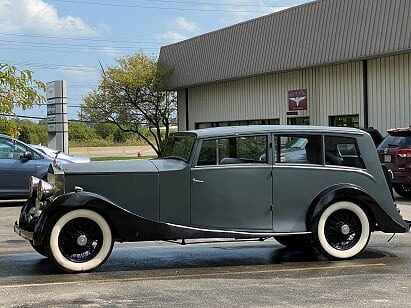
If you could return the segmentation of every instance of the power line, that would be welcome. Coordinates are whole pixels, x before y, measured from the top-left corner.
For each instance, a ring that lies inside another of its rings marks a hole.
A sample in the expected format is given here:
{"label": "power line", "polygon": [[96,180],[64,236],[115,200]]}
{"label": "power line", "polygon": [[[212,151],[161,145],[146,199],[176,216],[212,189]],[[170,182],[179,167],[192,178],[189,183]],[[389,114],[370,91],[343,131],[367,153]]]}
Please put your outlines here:
{"label": "power line", "polygon": [[[51,0],[56,2],[71,3],[79,4],[84,5],[107,6],[112,7],[138,8],[143,9],[151,9],[166,10],[189,11],[213,12],[220,12],[243,13],[266,13],[268,10],[260,10],[256,11],[248,10],[243,10],[221,9],[211,9],[205,8],[201,9],[197,8],[192,8],[170,7],[153,6],[139,5],[122,4],[116,3],[109,3],[93,2],[87,1],[65,0]],[[275,8],[270,6],[269,8]]]}
{"label": "power line", "polygon": [[[280,6],[260,4],[241,4],[232,2],[232,3],[205,2],[201,1],[188,1],[166,0],[151,0],[147,2],[156,2],[168,4],[185,4],[213,6],[220,6],[241,7],[245,7],[264,8],[268,9],[275,8],[282,8],[285,6]],[[122,4],[116,3],[116,4],[100,2],[95,1],[91,2],[87,1],[62,0],[61,0],[51,0],[55,2],[76,3],[86,4],[90,5],[105,6],[132,7],[140,8],[142,5]],[[156,8],[158,7],[153,7]]]}
{"label": "power line", "polygon": [[122,39],[118,40],[106,39],[100,39],[89,37],[86,38],[72,37],[51,36],[34,34],[24,34],[18,33],[14,34],[10,33],[1,33],[0,31],[0,35],[5,36],[14,36],[27,37],[38,38],[49,39],[66,40],[87,41],[99,42],[120,43],[141,44],[152,44],[163,45],[168,43],[159,41],[158,42],[152,41],[134,41]]}
{"label": "power line", "polygon": [[23,44],[27,44],[37,46],[41,46],[65,48],[69,47],[70,48],[104,48],[122,49],[129,50],[135,50],[135,47],[122,46],[118,46],[112,47],[114,46],[100,45],[88,45],[70,44],[58,43],[44,42],[24,41],[8,40],[4,40],[0,39],[0,42],[12,43]]}
{"label": "power line", "polygon": [[66,70],[73,71],[90,72],[94,72],[99,71],[97,67],[84,66],[80,65],[73,65],[51,64],[42,63],[26,62],[20,62],[16,61],[4,60],[0,59],[0,63],[7,63],[18,66],[23,66],[30,67],[38,69],[51,69]]}

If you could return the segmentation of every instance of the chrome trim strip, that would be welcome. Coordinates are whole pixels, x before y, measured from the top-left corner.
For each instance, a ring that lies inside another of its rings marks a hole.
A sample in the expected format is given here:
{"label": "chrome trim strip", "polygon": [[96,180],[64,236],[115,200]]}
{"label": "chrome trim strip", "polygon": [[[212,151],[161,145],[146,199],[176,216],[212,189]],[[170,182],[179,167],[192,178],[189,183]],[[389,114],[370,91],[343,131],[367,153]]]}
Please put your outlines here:
{"label": "chrome trim strip", "polygon": [[353,172],[358,173],[370,178],[373,182],[377,183],[377,181],[375,177],[371,174],[366,171],[366,169],[362,169],[353,167],[342,166],[324,165],[316,165],[306,164],[304,165],[300,164],[282,163],[278,163],[274,165],[273,166],[273,171],[275,174],[275,169],[279,168],[280,169],[284,168],[301,169],[306,169],[325,170],[332,171]]}
{"label": "chrome trim strip", "polygon": [[22,203],[27,201],[27,199],[2,199],[4,200],[0,200],[0,204],[7,203]]}
{"label": "chrome trim strip", "polygon": [[170,223],[166,223],[166,225],[173,227],[189,230],[196,231],[206,232],[217,233],[225,233],[235,235],[251,236],[260,237],[282,236],[289,235],[300,235],[309,234],[313,233],[308,231],[300,232],[255,232],[235,231],[231,230],[213,229],[200,228],[180,225]]}
{"label": "chrome trim strip", "polygon": [[212,170],[217,169],[239,168],[271,168],[274,166],[273,165],[266,163],[243,163],[241,164],[229,164],[209,165],[205,165],[195,166],[190,169],[194,170],[192,169],[197,170],[208,169]]}

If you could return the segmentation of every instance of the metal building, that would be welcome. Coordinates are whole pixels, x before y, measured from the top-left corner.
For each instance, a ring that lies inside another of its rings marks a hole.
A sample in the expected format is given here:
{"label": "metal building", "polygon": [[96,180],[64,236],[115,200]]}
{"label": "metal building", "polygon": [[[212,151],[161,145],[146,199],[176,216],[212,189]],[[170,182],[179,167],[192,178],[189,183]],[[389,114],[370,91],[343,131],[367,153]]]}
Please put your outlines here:
{"label": "metal building", "polygon": [[160,62],[172,72],[166,83],[168,89],[178,91],[178,107],[179,129],[187,129],[235,124],[301,124],[367,127],[372,126],[384,133],[387,128],[411,125],[411,0],[318,0],[163,47],[160,52]]}

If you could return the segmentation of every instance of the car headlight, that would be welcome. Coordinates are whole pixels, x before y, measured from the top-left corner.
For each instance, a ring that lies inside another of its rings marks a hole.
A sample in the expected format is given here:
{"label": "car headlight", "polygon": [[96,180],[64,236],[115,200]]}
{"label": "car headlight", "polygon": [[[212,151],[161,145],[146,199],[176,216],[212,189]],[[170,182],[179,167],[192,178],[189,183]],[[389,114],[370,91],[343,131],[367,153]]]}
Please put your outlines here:
{"label": "car headlight", "polygon": [[31,176],[29,180],[29,196],[32,197],[36,197],[38,188],[38,186],[41,180],[40,179],[33,176]]}
{"label": "car headlight", "polygon": [[55,186],[45,181],[41,180],[40,181],[38,185],[37,196],[38,200],[43,201],[49,198],[54,195],[55,191]]}

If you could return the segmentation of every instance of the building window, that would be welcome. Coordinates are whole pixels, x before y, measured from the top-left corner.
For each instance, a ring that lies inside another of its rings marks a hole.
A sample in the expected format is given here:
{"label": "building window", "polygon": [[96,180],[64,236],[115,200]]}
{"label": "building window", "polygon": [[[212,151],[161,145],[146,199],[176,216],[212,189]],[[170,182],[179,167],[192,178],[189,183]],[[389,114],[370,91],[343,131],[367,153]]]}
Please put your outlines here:
{"label": "building window", "polygon": [[213,127],[233,126],[252,125],[279,125],[280,123],[280,119],[262,119],[260,120],[250,120],[234,121],[214,122],[195,123],[195,128],[197,129]]}
{"label": "building window", "polygon": [[343,127],[350,127],[359,128],[359,115],[357,114],[355,115],[348,115],[334,116],[330,116],[329,119],[329,124],[330,126]]}
{"label": "building window", "polygon": [[287,125],[310,125],[309,117],[294,117],[292,118],[287,118]]}

